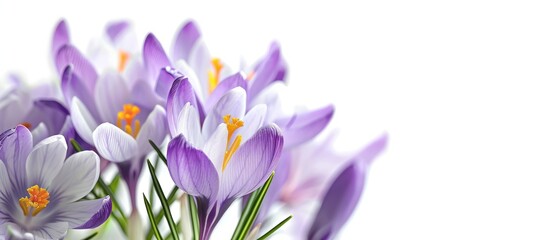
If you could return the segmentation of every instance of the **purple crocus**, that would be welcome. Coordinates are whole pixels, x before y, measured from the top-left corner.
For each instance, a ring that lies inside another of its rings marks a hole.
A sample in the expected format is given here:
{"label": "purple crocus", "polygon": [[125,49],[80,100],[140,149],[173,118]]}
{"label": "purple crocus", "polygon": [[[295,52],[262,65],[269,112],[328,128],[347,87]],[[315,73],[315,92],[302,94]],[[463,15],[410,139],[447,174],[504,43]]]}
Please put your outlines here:
{"label": "purple crocus", "polygon": [[0,239],[62,239],[66,234],[68,229],[86,229],[95,228],[102,224],[109,217],[111,210],[111,202],[109,197],[95,200],[80,200],[92,190],[99,176],[99,158],[94,152],[85,151],[74,154],[65,160],[67,149],[66,141],[63,136],[57,135],[47,138],[33,146],[33,138],[30,131],[25,127],[20,125],[0,134]]}
{"label": "purple crocus", "polygon": [[168,168],[173,179],[177,186],[189,194],[196,197],[199,213],[201,232],[200,239],[208,239],[216,223],[234,200],[248,194],[261,186],[275,168],[283,147],[283,140],[280,129],[275,125],[268,125],[262,128],[265,111],[265,106],[261,105],[256,106],[246,113],[246,92],[239,87],[230,90],[222,96],[206,116],[202,125],[195,100],[192,95],[193,91],[187,79],[181,78],[176,80],[171,90],[168,99],[168,121],[172,135],[180,134],[169,142],[168,149]]}
{"label": "purple crocus", "polygon": [[347,221],[352,214],[357,205],[365,185],[368,171],[373,161],[379,153],[383,151],[386,145],[387,140],[387,136],[385,135],[372,143],[350,161],[350,163],[340,172],[324,194],[321,205],[316,214],[308,233],[308,239],[315,240],[333,239]]}
{"label": "purple crocus", "polygon": [[80,138],[86,143],[95,148],[102,157],[117,164],[123,177],[128,185],[131,196],[133,209],[135,209],[136,187],[138,177],[143,165],[144,158],[152,149],[148,143],[149,139],[159,143],[164,139],[167,133],[167,128],[164,109],[158,105],[151,105],[144,95],[133,95],[131,90],[134,86],[116,70],[108,71],[101,75],[97,75],[93,66],[76,48],[70,45],[66,45],[58,50],[57,59],[58,69],[62,69],[62,91],[69,106],[73,125]]}

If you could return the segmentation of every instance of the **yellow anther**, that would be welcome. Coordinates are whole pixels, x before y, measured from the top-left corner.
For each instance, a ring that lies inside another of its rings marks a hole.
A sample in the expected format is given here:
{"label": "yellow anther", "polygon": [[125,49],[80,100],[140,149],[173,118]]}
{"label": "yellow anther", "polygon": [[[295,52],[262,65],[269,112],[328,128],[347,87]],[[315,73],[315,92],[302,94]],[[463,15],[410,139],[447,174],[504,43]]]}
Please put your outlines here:
{"label": "yellow anther", "polygon": [[220,59],[218,58],[213,58],[211,61],[211,62],[213,69],[213,70],[208,71],[208,78],[209,88],[209,92],[212,93],[213,91],[217,86],[219,82],[220,73],[223,67],[223,64],[222,64]]}
{"label": "yellow anther", "polygon": [[19,200],[20,206],[25,216],[27,216],[32,209],[32,216],[35,216],[43,210],[49,203],[49,193],[46,189],[40,188],[37,184],[27,189],[29,197],[20,198]]}
{"label": "yellow anther", "polygon": [[[123,110],[117,113],[117,126],[124,131],[135,138],[136,138],[140,130],[141,126],[139,119],[134,121],[134,119],[140,112],[140,108],[132,104],[124,104],[123,109]],[[121,121],[125,121],[126,126],[123,126],[123,122]],[[134,125],[132,128],[132,124]]]}
{"label": "yellow anther", "polygon": [[120,49],[119,53],[118,71],[122,73],[125,69],[128,61],[130,57],[129,53],[125,51],[121,50]]}
{"label": "yellow anther", "polygon": [[249,72],[245,79],[249,81],[250,80],[255,76],[255,70],[254,72],[253,70]]}
{"label": "yellow anther", "polygon": [[242,136],[241,135],[237,135],[232,145],[230,145],[230,141],[235,131],[241,127],[244,126],[244,122],[237,118],[231,118],[230,114],[223,116],[223,119],[227,126],[228,134],[226,149],[223,162],[222,169],[224,171],[232,156],[236,151],[240,145],[240,144],[242,140]]}

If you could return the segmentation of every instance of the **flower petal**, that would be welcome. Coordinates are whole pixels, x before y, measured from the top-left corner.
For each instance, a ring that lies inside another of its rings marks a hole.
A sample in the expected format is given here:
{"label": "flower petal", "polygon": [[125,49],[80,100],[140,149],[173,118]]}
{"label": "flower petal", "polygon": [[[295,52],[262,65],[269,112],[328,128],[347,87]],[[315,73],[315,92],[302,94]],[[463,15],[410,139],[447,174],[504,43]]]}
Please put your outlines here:
{"label": "flower petal", "polygon": [[74,69],[72,65],[68,65],[63,71],[61,78],[61,87],[63,95],[67,104],[70,105],[72,104],[72,100],[74,97],[78,97],[90,111],[94,116],[97,116],[96,104],[93,98],[93,89],[88,89],[84,82],[74,73]]}
{"label": "flower petal", "polygon": [[179,31],[174,42],[172,54],[172,59],[177,60],[184,59],[182,60],[188,61],[190,53],[196,42],[201,36],[199,29],[193,21],[188,21],[190,22],[185,23]]}
{"label": "flower petal", "polygon": [[61,203],[73,202],[82,198],[88,194],[94,187],[99,177],[99,158],[95,152],[91,151],[81,151],[70,156],[64,163],[62,168],[57,176],[53,180],[49,189],[50,195],[50,202]]}
{"label": "flower petal", "polygon": [[238,149],[228,164],[222,175],[220,194],[220,200],[222,201],[226,199],[242,197],[260,187],[270,175],[277,165],[280,156],[284,141],[280,129],[275,125],[270,125],[260,129],[254,136]]}
{"label": "flower petal", "polygon": [[194,90],[198,101],[203,102],[206,97],[203,91],[203,87],[195,71],[190,67],[186,61],[181,59],[175,62],[175,66],[176,70],[186,77]]}
{"label": "flower petal", "polygon": [[133,86],[131,92],[132,100],[136,105],[141,106],[148,109],[152,109],[155,105],[164,103],[163,99],[159,96],[157,94],[154,90],[148,83],[143,80],[138,80]]}
{"label": "flower petal", "polygon": [[[194,70],[200,81],[202,86],[208,86],[208,71],[211,67],[211,56],[203,40],[199,38],[194,45],[192,49],[187,62],[192,69]],[[207,95],[207,88],[203,88],[202,91],[203,91],[202,95]]]}
{"label": "flower petal", "polygon": [[93,144],[92,130],[94,130],[97,126],[96,120],[92,116],[84,104],[75,96],[72,101],[70,109],[71,109],[72,122],[74,127],[76,131],[83,140],[90,144]]}
{"label": "flower petal", "polygon": [[61,20],[57,25],[54,31],[54,35],[53,35],[51,51],[52,51],[52,56],[56,57],[58,51],[62,46],[70,43],[70,38],[68,28],[66,23],[65,20]]}
{"label": "flower petal", "polygon": [[251,100],[263,89],[276,79],[275,78],[277,75],[280,67],[282,63],[282,58],[280,52],[280,46],[276,43],[272,43],[272,44],[266,57],[260,63],[251,82],[250,88],[248,90],[249,96]]}
{"label": "flower petal", "polygon": [[30,131],[26,127],[19,125],[15,129],[11,129],[0,134],[0,160],[4,162],[5,166],[10,177],[11,184],[17,191],[13,194],[24,194],[27,187],[26,178],[26,162],[33,146],[33,139]]}
{"label": "flower petal", "polygon": [[29,186],[38,185],[43,188],[48,188],[61,169],[67,152],[67,145],[63,136],[59,135],[55,135],[47,138],[38,143],[31,152],[27,159],[26,165],[27,179],[27,183]]}
{"label": "flower petal", "polygon": [[206,103],[206,110],[208,111],[219,101],[222,96],[230,90],[234,88],[239,87],[243,88],[245,91],[247,88],[247,83],[243,76],[241,72],[235,74],[228,77],[219,83],[219,84],[214,90],[209,97],[207,102]]}
{"label": "flower petal", "polygon": [[98,152],[102,157],[108,160],[115,162],[121,162],[129,160],[133,158],[137,155],[138,151],[138,145],[136,140],[131,136],[117,127],[109,123],[103,123],[97,127],[93,133],[93,141]]}
{"label": "flower petal", "polygon": [[71,45],[63,45],[57,53],[55,61],[58,73],[62,75],[62,73],[68,65],[73,65],[74,72],[83,82],[87,89],[95,89],[95,83],[98,76],[96,71],[91,63],[80,53],[78,49]]}
{"label": "flower petal", "polygon": [[201,129],[200,120],[196,108],[190,105],[190,103],[186,103],[181,111],[177,120],[176,134],[172,134],[173,137],[177,135],[182,134],[191,146],[198,148],[200,148],[204,145],[204,141],[202,136]]}
{"label": "flower petal", "polygon": [[58,219],[60,221],[69,223],[69,228],[74,229],[90,229],[98,227],[106,221],[109,217],[112,211],[112,203],[110,197],[106,196],[105,198],[92,200],[81,201],[73,203],[67,204],[62,210]]}
{"label": "flower petal", "polygon": [[246,107],[246,91],[239,87],[237,87],[227,92],[214,106],[207,116],[204,122],[203,131],[203,136],[208,137],[212,134],[219,124],[223,123],[223,116],[228,114],[232,116],[237,118],[242,119],[245,113]]}
{"label": "flower petal", "polygon": [[130,91],[124,80],[117,72],[113,71],[106,71],[98,80],[96,85],[94,97],[98,112],[103,122],[116,122],[117,118],[117,113],[122,109],[123,105],[128,103],[130,98]]}
{"label": "flower petal", "polygon": [[168,152],[167,156],[168,166],[171,176],[174,181],[179,188],[191,195],[199,197],[203,197],[209,199],[214,199],[217,195],[219,187],[219,176],[213,164],[203,152],[191,146],[182,135],[180,135],[171,141],[168,146]]}
{"label": "flower petal", "polygon": [[226,150],[228,132],[226,124],[220,124],[204,145],[203,151],[213,163],[218,172],[222,172],[222,166],[224,157]]}
{"label": "flower petal", "polygon": [[144,63],[149,75],[149,79],[156,80],[161,69],[171,65],[171,64],[165,52],[160,43],[152,33],[149,33],[146,38],[143,48],[143,57]]}
{"label": "flower petal", "polygon": [[175,79],[179,78],[177,77],[182,77],[183,75],[177,71],[177,70],[170,67],[165,67],[160,70],[160,71],[157,78],[156,84],[155,91],[158,95],[164,99],[166,99],[169,93],[171,87]]}
{"label": "flower petal", "polygon": [[106,31],[107,35],[112,42],[114,43],[123,31],[127,29],[129,27],[129,23],[126,21],[119,21],[111,23],[106,27]]}
{"label": "flower petal", "polygon": [[374,158],[385,148],[387,141],[387,136],[385,135],[375,141],[362,151],[335,179],[325,194],[320,207],[312,224],[308,234],[308,239],[328,239],[332,238],[339,232],[341,228],[348,220],[355,208],[363,191],[369,167]]}
{"label": "flower petal", "polygon": [[284,136],[286,140],[286,144],[285,147],[290,147],[298,145],[307,141],[313,138],[325,128],[330,121],[333,116],[334,111],[334,107],[331,105],[315,110],[307,112],[300,114],[295,114],[291,117],[278,120],[276,122],[283,130]]}
{"label": "flower petal", "polygon": [[169,129],[173,137],[179,134],[177,130],[177,123],[180,113],[185,105],[189,103],[197,109],[201,120],[204,115],[201,105],[196,98],[195,93],[190,83],[187,78],[180,77],[175,80],[169,92],[166,107],[167,116]]}
{"label": "flower petal", "polygon": [[31,132],[33,136],[33,143],[36,144],[41,141],[45,139],[49,136],[51,136],[51,135],[48,130],[48,129],[44,123],[42,122],[40,122]]}
{"label": "flower petal", "polygon": [[166,114],[164,109],[160,106],[156,105],[143,124],[139,133],[136,140],[138,148],[140,152],[139,156],[143,156],[152,151],[152,148],[148,141],[151,140],[159,145],[166,138],[168,129],[166,119]]}
{"label": "flower petal", "polygon": [[245,125],[234,132],[233,137],[240,135],[242,136],[242,141],[245,142],[256,133],[258,129],[259,129],[263,126],[267,110],[266,104],[260,104],[253,107],[244,117],[243,121]]}

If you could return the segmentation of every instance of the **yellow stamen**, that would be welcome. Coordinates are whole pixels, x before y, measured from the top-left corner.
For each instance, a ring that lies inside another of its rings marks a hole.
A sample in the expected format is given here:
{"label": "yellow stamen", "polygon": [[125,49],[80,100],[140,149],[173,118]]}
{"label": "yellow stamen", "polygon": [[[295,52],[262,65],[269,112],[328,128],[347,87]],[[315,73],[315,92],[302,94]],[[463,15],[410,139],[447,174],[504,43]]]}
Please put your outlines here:
{"label": "yellow stamen", "polygon": [[43,210],[49,203],[49,193],[46,189],[40,188],[37,184],[27,189],[29,197],[20,198],[19,200],[20,206],[25,216],[27,216],[32,208],[32,216],[35,216]]}
{"label": "yellow stamen", "polygon": [[125,69],[128,61],[130,57],[129,53],[125,51],[121,50],[119,52],[119,59],[118,70],[119,72],[123,72]]}
{"label": "yellow stamen", "polygon": [[231,115],[224,115],[223,119],[227,126],[228,134],[226,149],[223,162],[222,169],[224,171],[232,156],[236,151],[240,145],[242,139],[242,135],[237,135],[232,145],[230,145],[230,141],[235,131],[241,127],[244,126],[244,122],[237,118],[231,118]]}
{"label": "yellow stamen", "polygon": [[208,71],[209,92],[210,93],[214,92],[213,91],[217,86],[219,82],[219,79],[220,73],[223,67],[223,65],[220,60],[219,58],[213,58],[211,61],[212,66],[213,68],[213,72],[212,70]]}
{"label": "yellow stamen", "polygon": [[[141,126],[139,119],[134,121],[134,119],[140,112],[140,108],[132,104],[124,104],[123,109],[123,110],[117,113],[117,121],[116,123],[118,127],[133,137],[136,138],[140,130]],[[122,122],[123,120],[126,124],[127,125],[123,126]],[[132,129],[132,124],[136,125]]]}

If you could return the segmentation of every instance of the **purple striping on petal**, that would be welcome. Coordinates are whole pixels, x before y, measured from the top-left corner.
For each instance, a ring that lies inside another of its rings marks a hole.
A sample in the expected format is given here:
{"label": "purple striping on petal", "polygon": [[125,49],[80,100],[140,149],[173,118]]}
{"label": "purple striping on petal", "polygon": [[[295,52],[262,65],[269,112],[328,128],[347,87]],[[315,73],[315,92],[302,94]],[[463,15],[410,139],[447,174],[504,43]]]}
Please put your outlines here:
{"label": "purple striping on petal", "polygon": [[242,89],[247,90],[247,81],[246,81],[241,73],[237,73],[235,74],[230,76],[221,81],[211,94],[206,103],[206,110],[209,111],[219,100],[226,93],[230,90],[234,88],[239,87],[244,88]]}
{"label": "purple striping on petal", "polygon": [[196,42],[201,36],[199,29],[193,21],[190,21],[183,25],[183,26],[178,33],[175,40],[173,47],[172,56],[174,60],[178,60],[183,59],[188,62],[189,56]]}
{"label": "purple striping on petal", "polygon": [[272,82],[276,79],[279,69],[281,65],[282,59],[279,46],[277,43],[273,43],[267,55],[258,66],[254,77],[249,88],[249,101],[253,100],[255,96]]}
{"label": "purple striping on petal", "polygon": [[72,65],[74,74],[75,74],[81,79],[83,84],[89,92],[95,90],[95,84],[97,80],[98,76],[92,64],[74,47],[70,45],[65,45],[61,47],[57,53],[55,61],[57,69],[59,74],[63,73],[67,66]]}
{"label": "purple striping on petal", "polygon": [[62,92],[65,98],[66,104],[70,106],[73,97],[78,97],[82,102],[86,106],[93,116],[98,116],[96,105],[93,96],[94,89],[87,88],[85,84],[80,77],[75,74],[73,65],[68,65],[64,70],[61,75],[61,86]]}
{"label": "purple striping on petal", "polygon": [[177,134],[176,131],[177,120],[180,112],[187,102],[188,103],[197,108],[197,109],[202,123],[205,115],[202,105],[196,96],[191,84],[186,77],[180,77],[175,79],[173,83],[167,98],[166,109],[167,116],[169,129],[172,134]]}
{"label": "purple striping on petal", "polygon": [[313,138],[323,130],[327,125],[330,121],[333,116],[334,112],[334,107],[331,105],[315,110],[295,115],[291,117],[277,120],[276,122],[283,130],[286,141],[286,147],[292,147],[298,145],[307,141]]}
{"label": "purple striping on petal", "polygon": [[101,225],[109,218],[112,211],[112,202],[109,196],[108,196],[103,200],[103,204],[102,206],[97,213],[92,216],[87,222],[73,229],[90,229],[99,227]]}
{"label": "purple striping on petal", "polygon": [[155,90],[158,95],[164,99],[166,99],[167,98],[171,87],[175,79],[179,78],[184,76],[176,70],[171,68],[172,67],[166,67],[161,69],[158,76]]}
{"label": "purple striping on petal", "polygon": [[160,43],[152,33],[149,33],[146,38],[143,48],[143,56],[144,64],[148,72],[150,81],[156,80],[160,71],[164,68],[171,65],[170,61]]}
{"label": "purple striping on petal", "polygon": [[54,31],[54,35],[53,36],[51,49],[52,53],[52,56],[54,57],[56,56],[59,49],[63,46],[70,43],[70,40],[69,31],[66,23],[65,20],[61,20],[57,25]]}

